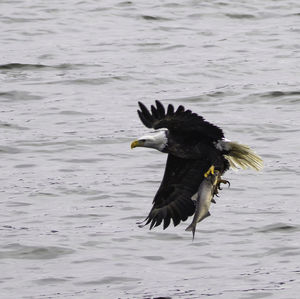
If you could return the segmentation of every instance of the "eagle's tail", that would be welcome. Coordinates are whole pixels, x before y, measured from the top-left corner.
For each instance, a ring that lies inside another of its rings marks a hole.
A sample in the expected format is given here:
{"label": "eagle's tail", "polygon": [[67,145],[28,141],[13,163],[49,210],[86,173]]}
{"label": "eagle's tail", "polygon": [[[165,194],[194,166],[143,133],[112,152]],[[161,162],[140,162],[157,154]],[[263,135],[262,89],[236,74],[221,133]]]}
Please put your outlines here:
{"label": "eagle's tail", "polygon": [[260,156],[257,155],[249,146],[240,144],[236,142],[228,141],[226,141],[226,146],[228,149],[228,154],[224,155],[227,160],[232,168],[240,168],[244,169],[251,168],[258,171],[262,169],[263,167],[263,161]]}

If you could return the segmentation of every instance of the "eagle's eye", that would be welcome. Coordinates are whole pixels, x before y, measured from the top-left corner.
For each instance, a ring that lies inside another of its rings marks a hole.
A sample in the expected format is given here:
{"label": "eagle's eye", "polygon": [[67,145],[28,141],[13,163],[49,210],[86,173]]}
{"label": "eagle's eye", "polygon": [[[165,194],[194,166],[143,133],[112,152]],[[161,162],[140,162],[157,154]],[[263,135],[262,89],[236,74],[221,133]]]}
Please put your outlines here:
{"label": "eagle's eye", "polygon": [[143,142],[147,141],[145,140],[147,139],[141,139],[138,141]]}

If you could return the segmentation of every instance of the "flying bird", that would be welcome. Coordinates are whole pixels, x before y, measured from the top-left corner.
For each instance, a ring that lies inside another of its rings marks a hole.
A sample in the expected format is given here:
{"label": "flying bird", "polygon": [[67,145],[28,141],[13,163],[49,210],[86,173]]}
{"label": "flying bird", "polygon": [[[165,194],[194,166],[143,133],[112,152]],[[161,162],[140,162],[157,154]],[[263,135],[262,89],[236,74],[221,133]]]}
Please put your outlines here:
{"label": "flying bird", "polygon": [[145,225],[150,224],[150,229],[163,223],[163,229],[167,229],[172,219],[174,227],[194,214],[193,223],[186,229],[193,231],[194,236],[196,224],[210,215],[208,209],[211,202],[215,203],[213,196],[218,194],[221,183],[230,183],[220,177],[230,168],[251,168],[259,171],[263,166],[262,159],[249,147],[226,139],[221,128],[207,121],[201,116],[186,109],[181,105],[175,110],[173,105],[169,104],[166,110],[160,101],[155,101],[156,106],[152,104],[149,111],[143,103],[139,102],[138,114],[141,121],[146,127],[155,131],[139,138],[131,143],[131,148],[142,147],[152,148],[168,154],[165,171],[162,181],[153,201],[153,205],[146,219]]}

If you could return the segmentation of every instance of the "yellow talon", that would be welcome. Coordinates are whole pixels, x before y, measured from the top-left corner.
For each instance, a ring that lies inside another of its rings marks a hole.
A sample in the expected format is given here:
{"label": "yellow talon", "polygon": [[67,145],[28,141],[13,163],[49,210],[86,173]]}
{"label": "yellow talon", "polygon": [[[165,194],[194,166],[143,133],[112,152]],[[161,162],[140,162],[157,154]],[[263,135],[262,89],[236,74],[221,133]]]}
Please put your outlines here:
{"label": "yellow talon", "polygon": [[214,175],[215,173],[215,168],[213,164],[209,169],[204,175],[205,179],[206,178],[211,174]]}

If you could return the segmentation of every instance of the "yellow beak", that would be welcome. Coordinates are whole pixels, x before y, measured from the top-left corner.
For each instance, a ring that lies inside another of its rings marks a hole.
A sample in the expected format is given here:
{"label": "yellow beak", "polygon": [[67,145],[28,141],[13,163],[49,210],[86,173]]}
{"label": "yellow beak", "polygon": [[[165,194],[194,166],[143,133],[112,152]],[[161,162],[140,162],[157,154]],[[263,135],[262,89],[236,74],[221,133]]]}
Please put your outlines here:
{"label": "yellow beak", "polygon": [[136,140],[132,142],[131,145],[131,149],[135,148],[136,147],[140,146],[140,142],[137,140]]}

